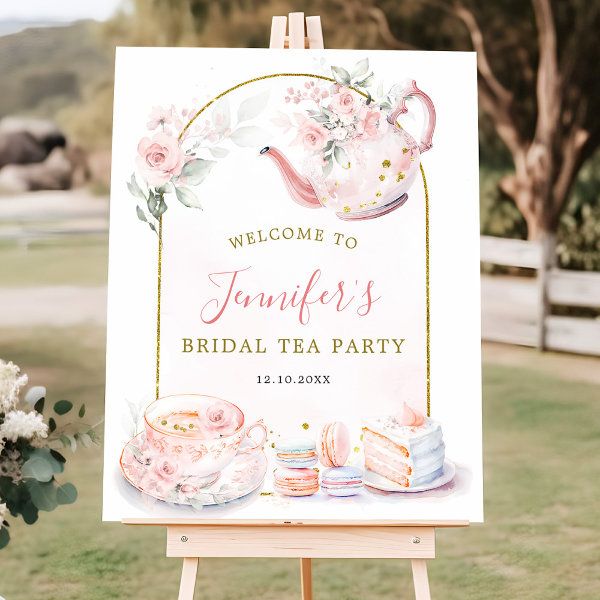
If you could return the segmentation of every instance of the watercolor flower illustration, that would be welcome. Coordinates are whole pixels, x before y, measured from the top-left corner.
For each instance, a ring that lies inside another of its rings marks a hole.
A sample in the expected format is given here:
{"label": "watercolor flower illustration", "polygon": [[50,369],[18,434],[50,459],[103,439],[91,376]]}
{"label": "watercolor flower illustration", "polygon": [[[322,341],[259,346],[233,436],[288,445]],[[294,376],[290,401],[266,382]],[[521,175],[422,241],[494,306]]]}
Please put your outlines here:
{"label": "watercolor flower illustration", "polygon": [[197,111],[186,108],[177,109],[174,105],[153,107],[148,116],[146,124],[147,134],[138,142],[135,160],[135,170],[127,184],[128,191],[138,202],[136,209],[138,218],[156,232],[161,218],[167,209],[171,198],[190,208],[201,209],[201,195],[199,187],[210,173],[218,161],[228,156],[231,147],[252,147],[268,139],[268,132],[249,122],[257,117],[267,106],[269,91],[244,99],[233,116],[227,98],[223,98],[216,103],[206,118],[197,118]]}

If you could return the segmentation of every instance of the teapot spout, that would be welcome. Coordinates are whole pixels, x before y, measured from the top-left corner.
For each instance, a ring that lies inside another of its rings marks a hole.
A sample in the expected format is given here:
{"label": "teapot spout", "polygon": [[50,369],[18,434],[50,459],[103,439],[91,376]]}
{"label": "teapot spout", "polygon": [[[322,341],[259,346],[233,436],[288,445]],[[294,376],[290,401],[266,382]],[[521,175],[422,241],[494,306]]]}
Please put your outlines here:
{"label": "teapot spout", "polygon": [[266,155],[270,157],[276,165],[284,180],[286,186],[293,200],[302,206],[309,208],[321,208],[321,204],[309,180],[305,177],[301,176],[284,155],[277,148],[266,146],[260,152],[261,155]]}

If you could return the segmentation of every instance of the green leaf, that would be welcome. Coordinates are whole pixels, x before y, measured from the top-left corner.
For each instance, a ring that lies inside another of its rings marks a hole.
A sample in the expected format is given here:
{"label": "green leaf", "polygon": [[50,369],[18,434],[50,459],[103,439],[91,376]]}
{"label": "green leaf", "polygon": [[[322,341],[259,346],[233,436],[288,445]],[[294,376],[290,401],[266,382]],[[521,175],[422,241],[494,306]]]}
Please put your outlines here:
{"label": "green leaf", "polygon": [[136,206],[136,212],[139,220],[145,222],[147,222],[147,219],[144,212],[143,211],[139,206]]}
{"label": "green leaf", "polygon": [[40,398],[34,405],[34,410],[42,415],[43,411],[45,402],[45,398]]}
{"label": "green leaf", "polygon": [[60,505],[71,504],[75,502],[77,498],[78,494],[76,489],[74,485],[70,483],[66,483],[58,486],[57,491],[57,503]]}
{"label": "green leaf", "polygon": [[259,115],[266,107],[270,91],[266,89],[266,91],[245,100],[241,103],[238,109],[238,122],[240,122],[251,119]]}
{"label": "green leaf", "polygon": [[[34,407],[37,412],[42,413],[44,402],[46,395],[46,388],[43,386],[34,386],[29,389],[25,395],[24,399],[27,404]],[[41,401],[41,409],[38,409],[37,406]]]}
{"label": "green leaf", "polygon": [[333,160],[331,156],[332,155],[329,155],[326,163],[323,167],[323,177],[327,177],[331,172],[333,168]]}
{"label": "green leaf", "polygon": [[79,433],[75,436],[81,443],[84,447],[88,448],[92,446],[93,442],[90,436],[86,433]]}
{"label": "green leaf", "polygon": [[73,407],[72,401],[64,400],[60,400],[54,404],[54,412],[59,415],[64,415],[68,413]]}
{"label": "green leaf", "polygon": [[62,454],[57,451],[53,449],[50,449],[50,453],[54,459],[60,463],[66,463],[66,459]]}
{"label": "green leaf", "polygon": [[211,170],[217,163],[213,160],[206,160],[202,158],[196,158],[184,164],[180,177],[184,178],[189,185],[198,185],[204,181]]}
{"label": "green leaf", "polygon": [[369,68],[369,62],[368,57],[357,62],[352,71],[352,79],[356,79],[359,78],[367,73]]}
{"label": "green leaf", "polygon": [[55,431],[57,427],[56,422],[54,418],[50,417],[48,422],[50,434],[51,433]]}
{"label": "green leaf", "polygon": [[346,169],[350,168],[350,164],[348,156],[345,150],[341,147],[336,145],[334,151],[334,156],[339,165]]}
{"label": "green leaf", "polygon": [[34,523],[38,520],[38,510],[30,499],[21,507],[21,514],[23,519],[25,523],[30,525]]}
{"label": "green leaf", "polygon": [[266,145],[270,136],[266,131],[259,127],[255,126],[246,126],[235,129],[230,136],[231,140],[237,145],[241,147],[247,147],[262,146]]}
{"label": "green leaf", "polygon": [[82,404],[78,412],[79,419],[84,417],[86,412],[86,408],[85,404]]}
{"label": "green leaf", "polygon": [[23,478],[30,478],[42,482],[48,482],[53,478],[54,472],[51,464],[41,456],[37,455],[34,455],[23,464],[22,473]]}
{"label": "green leaf", "polygon": [[127,182],[127,187],[129,191],[132,195],[141,199],[146,199],[144,194],[138,184],[134,173],[131,176],[130,182]]}
{"label": "green leaf", "polygon": [[35,507],[39,510],[48,511],[48,512],[53,510],[58,506],[57,497],[57,490],[54,481],[44,482],[39,482],[33,479],[27,479],[25,484],[30,494],[31,500]]}
{"label": "green leaf", "polygon": [[28,459],[23,465],[22,472],[23,477],[29,479],[34,479],[38,481],[45,482],[50,481],[55,474],[61,473],[64,469],[64,462],[62,462],[52,455],[51,451],[47,448],[37,448],[32,450]]}
{"label": "green leaf", "polygon": [[201,209],[200,201],[194,192],[188,188],[184,187],[176,187],[175,189],[177,198],[183,205],[192,208],[197,208]]}
{"label": "green leaf", "polygon": [[342,85],[349,85],[351,80],[350,74],[344,68],[340,67],[333,66],[331,70],[334,78],[336,82]]}
{"label": "green leaf", "polygon": [[149,212],[154,216],[157,208],[159,196],[155,194],[151,191],[149,191],[149,196],[147,200],[147,204]]}
{"label": "green leaf", "polygon": [[226,157],[229,153],[229,150],[225,148],[217,147],[213,147],[209,148],[210,153],[216,158],[222,158]]}
{"label": "green leaf", "polygon": [[7,529],[0,524],[0,549],[1,549],[7,546],[10,540],[10,535]]}
{"label": "green leaf", "polygon": [[373,83],[374,78],[374,74],[372,73],[367,76],[367,77],[360,81],[356,83],[357,88],[358,87],[367,87]]}

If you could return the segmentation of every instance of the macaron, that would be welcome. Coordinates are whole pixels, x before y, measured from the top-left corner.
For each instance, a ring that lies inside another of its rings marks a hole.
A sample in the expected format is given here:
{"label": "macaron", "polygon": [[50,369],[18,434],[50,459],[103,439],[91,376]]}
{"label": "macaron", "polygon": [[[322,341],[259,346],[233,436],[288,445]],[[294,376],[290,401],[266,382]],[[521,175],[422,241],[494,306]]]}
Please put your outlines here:
{"label": "macaron", "polygon": [[317,462],[316,444],[313,440],[306,438],[290,438],[288,439],[283,439],[276,443],[275,450],[276,455],[275,457],[277,464],[283,467],[296,468],[306,468],[314,466]]}
{"label": "macaron", "polygon": [[319,433],[316,446],[320,462],[325,466],[330,467],[336,467],[343,466],[347,460],[350,453],[350,435],[347,426],[341,422],[332,422],[324,425],[321,429]]}
{"label": "macaron", "polygon": [[315,469],[301,468],[277,468],[274,472],[274,489],[281,494],[288,496],[308,496],[316,493],[319,489],[318,473]]}
{"label": "macaron", "polygon": [[335,467],[325,470],[322,476],[321,487],[327,494],[340,497],[351,496],[356,494],[363,488],[362,472],[360,469],[350,466]]}

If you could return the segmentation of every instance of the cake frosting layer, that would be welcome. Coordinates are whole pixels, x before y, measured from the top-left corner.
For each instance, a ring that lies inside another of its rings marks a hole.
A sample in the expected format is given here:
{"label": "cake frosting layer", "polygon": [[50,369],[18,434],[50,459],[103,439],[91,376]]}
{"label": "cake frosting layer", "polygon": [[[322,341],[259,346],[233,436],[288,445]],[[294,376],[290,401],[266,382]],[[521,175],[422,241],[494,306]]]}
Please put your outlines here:
{"label": "cake frosting layer", "polygon": [[418,424],[404,424],[399,416],[383,416],[366,419],[363,424],[363,438],[366,468],[405,487],[414,487],[431,482],[442,474],[445,455],[445,446],[440,424],[427,416],[412,420]]}

